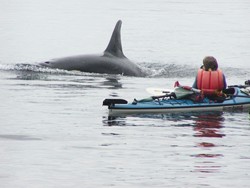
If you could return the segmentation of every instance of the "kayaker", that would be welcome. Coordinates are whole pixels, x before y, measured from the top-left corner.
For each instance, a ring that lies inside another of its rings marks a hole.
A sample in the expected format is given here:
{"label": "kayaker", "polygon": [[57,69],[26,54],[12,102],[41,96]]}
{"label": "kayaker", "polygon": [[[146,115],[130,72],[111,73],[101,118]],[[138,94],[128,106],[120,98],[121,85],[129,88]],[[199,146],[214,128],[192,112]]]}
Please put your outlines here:
{"label": "kayaker", "polygon": [[218,68],[218,64],[216,59],[212,56],[206,56],[203,60],[203,64],[201,68],[199,69],[194,83],[192,87],[203,91],[206,96],[206,94],[211,95],[213,95],[219,93],[224,89],[226,89],[227,85],[225,76],[221,70],[219,69]]}

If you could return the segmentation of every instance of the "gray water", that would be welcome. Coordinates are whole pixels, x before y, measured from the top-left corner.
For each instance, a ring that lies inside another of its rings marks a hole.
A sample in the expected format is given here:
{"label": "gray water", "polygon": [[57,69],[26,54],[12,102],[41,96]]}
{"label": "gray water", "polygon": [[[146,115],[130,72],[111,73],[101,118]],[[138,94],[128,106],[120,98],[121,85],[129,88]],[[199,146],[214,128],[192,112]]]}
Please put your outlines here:
{"label": "gray water", "polygon": [[[110,118],[106,107],[101,106],[103,99],[114,97],[130,100],[148,97],[145,89],[149,87],[172,88],[176,80],[185,85],[192,85],[197,68],[205,55],[212,55],[216,57],[227,78],[228,85],[241,84],[249,78],[250,40],[250,27],[248,19],[250,15],[250,4],[249,0],[227,1],[180,1],[160,0],[150,1],[144,0],[66,1],[0,0],[0,7],[0,129],[0,185],[4,188],[33,188],[114,187],[250,187],[250,122],[248,112],[221,112],[147,115]],[[123,22],[122,29],[122,41],[124,54],[139,65],[148,73],[148,77],[140,78],[113,75],[73,72],[40,68],[36,66],[37,62],[52,58],[78,54],[101,53],[106,47],[115,24],[120,18]]]}

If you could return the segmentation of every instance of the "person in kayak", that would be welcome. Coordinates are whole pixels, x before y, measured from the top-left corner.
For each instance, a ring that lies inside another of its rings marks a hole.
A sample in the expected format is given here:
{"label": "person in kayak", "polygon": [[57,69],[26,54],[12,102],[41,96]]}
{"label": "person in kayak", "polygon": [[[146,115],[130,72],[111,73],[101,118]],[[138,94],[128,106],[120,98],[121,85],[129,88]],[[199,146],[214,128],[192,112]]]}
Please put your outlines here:
{"label": "person in kayak", "polygon": [[225,76],[221,70],[219,69],[218,68],[218,64],[216,59],[212,56],[206,56],[203,60],[203,64],[201,68],[199,69],[194,83],[192,87],[198,89],[202,90],[205,95],[214,95],[214,94],[218,95],[224,89],[226,89],[227,85]]}

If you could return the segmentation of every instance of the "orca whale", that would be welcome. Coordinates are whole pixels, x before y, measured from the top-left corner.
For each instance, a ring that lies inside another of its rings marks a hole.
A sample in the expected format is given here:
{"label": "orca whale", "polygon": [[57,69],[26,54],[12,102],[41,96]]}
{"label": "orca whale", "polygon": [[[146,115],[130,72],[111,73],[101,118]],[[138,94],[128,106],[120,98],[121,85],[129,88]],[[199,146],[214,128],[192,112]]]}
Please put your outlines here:
{"label": "orca whale", "polygon": [[123,53],[121,41],[121,36],[120,32],[122,23],[122,21],[120,20],[117,22],[108,45],[104,52],[100,55],[81,55],[52,59],[52,60],[39,63],[39,65],[51,68],[63,69],[68,70],[76,70],[84,72],[98,73],[111,74],[119,74],[129,76],[136,76],[141,77],[146,75],[138,66],[127,58]]}

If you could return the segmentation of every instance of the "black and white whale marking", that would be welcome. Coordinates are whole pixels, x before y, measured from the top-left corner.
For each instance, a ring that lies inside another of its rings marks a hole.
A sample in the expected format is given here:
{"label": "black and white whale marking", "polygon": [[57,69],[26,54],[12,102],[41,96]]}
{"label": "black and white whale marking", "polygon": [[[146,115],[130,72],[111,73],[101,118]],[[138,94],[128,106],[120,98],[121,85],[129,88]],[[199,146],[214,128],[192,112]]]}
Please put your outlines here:
{"label": "black and white whale marking", "polygon": [[123,53],[121,41],[121,37],[120,33],[122,22],[120,19],[116,24],[112,35],[109,43],[105,51],[100,55],[82,55],[66,57],[55,59],[48,61],[40,63],[40,65],[48,67],[69,70],[76,70],[86,72],[97,73],[116,74],[120,74],[130,76],[145,76],[145,73],[134,63],[129,60]]}

